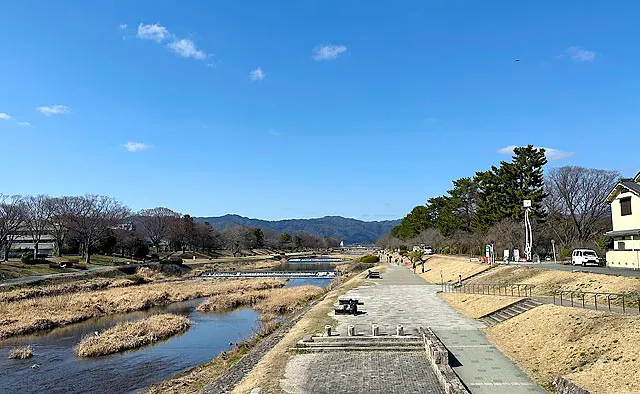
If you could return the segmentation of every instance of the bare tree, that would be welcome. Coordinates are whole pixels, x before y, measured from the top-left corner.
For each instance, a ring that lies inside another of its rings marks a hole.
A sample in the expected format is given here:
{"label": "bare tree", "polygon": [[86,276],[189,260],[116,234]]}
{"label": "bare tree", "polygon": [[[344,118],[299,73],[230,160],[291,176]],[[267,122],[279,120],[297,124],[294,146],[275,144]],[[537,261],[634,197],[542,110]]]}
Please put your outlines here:
{"label": "bare tree", "polygon": [[101,235],[105,230],[116,226],[129,216],[129,209],[116,200],[108,196],[92,195],[82,196],[66,197],[61,199],[61,204],[60,209],[61,213],[66,219],[65,225],[69,230],[78,234],[83,242],[85,249],[86,263],[90,263],[91,248],[99,239]]}
{"label": "bare tree", "polygon": [[67,219],[61,208],[67,204],[63,200],[72,197],[52,197],[47,200],[48,206],[50,213],[48,220],[48,227],[52,233],[55,243],[55,253],[59,258],[62,254],[62,249],[67,237],[69,230],[66,224]]}
{"label": "bare tree", "polygon": [[615,171],[611,171],[573,166],[567,166],[559,168],[555,168],[550,171],[546,179],[545,186],[548,196],[544,201],[549,214],[549,224],[553,232],[562,244],[567,246],[591,241],[603,231],[602,223],[610,218],[609,206],[605,201],[607,196],[620,178],[620,174]]}
{"label": "bare tree", "polygon": [[157,252],[161,242],[168,237],[172,223],[174,223],[175,219],[179,219],[181,215],[173,210],[163,207],[159,207],[155,208],[142,210],[136,215],[138,220],[142,226],[142,234],[151,241]]}
{"label": "bare tree", "polygon": [[17,233],[24,224],[25,214],[24,204],[22,196],[16,195],[9,196],[0,194],[0,251],[4,250],[4,260],[8,259],[10,249]]}
{"label": "bare tree", "polygon": [[43,235],[47,232],[52,214],[51,205],[49,202],[49,197],[44,195],[24,197],[25,217],[25,224],[34,245],[34,258],[38,259],[39,245]]}
{"label": "bare tree", "polygon": [[507,218],[495,224],[489,228],[486,239],[486,242],[495,241],[495,253],[499,255],[499,251],[506,249],[512,250],[515,249],[522,249],[524,244],[525,237],[523,224],[511,218]]}

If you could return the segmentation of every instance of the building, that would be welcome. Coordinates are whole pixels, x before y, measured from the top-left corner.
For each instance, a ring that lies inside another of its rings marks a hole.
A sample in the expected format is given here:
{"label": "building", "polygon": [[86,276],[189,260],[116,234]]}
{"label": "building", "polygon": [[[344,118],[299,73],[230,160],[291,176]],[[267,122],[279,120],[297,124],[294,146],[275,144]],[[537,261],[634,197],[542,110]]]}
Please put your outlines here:
{"label": "building", "polygon": [[613,239],[613,249],[608,251],[606,255],[607,265],[612,267],[640,269],[640,172],[632,179],[624,179],[620,180],[607,197],[606,201],[611,207],[613,230],[604,234]]}
{"label": "building", "polygon": [[[9,235],[11,246],[9,250],[9,257],[20,257],[23,253],[34,250],[35,245],[29,231],[25,229],[23,229]],[[38,244],[38,254],[49,257],[54,255],[56,246],[55,238],[51,232],[45,231],[42,235]]]}

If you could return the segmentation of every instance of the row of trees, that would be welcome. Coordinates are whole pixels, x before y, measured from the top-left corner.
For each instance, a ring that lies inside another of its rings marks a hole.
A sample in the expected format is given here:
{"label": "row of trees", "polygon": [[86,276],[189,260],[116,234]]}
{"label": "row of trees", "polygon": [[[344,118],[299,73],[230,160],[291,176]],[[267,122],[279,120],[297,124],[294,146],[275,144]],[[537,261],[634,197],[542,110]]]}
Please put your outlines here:
{"label": "row of trees", "polygon": [[556,242],[561,250],[569,250],[575,247],[590,247],[602,249],[606,246],[606,240],[600,235],[610,227],[610,211],[605,199],[620,177],[618,172],[570,166],[552,169],[545,175],[544,167],[547,163],[544,150],[528,146],[515,149],[511,162],[502,161],[498,167],[492,166],[489,170],[478,172],[474,176],[453,181],[453,188],[443,196],[430,198],[425,205],[415,207],[390,233],[378,240],[378,245],[384,247],[395,247],[405,244],[427,244],[443,251],[462,253],[482,253],[483,244],[495,240],[497,250],[523,248],[524,240],[524,200],[532,200],[532,210],[530,215],[534,229],[534,252],[543,255],[550,254],[551,240]]}
{"label": "row of trees", "polygon": [[184,215],[164,207],[145,209],[135,213],[114,198],[96,195],[53,197],[42,195],[32,196],[0,195],[0,248],[6,260],[13,245],[18,237],[28,237],[34,246],[34,255],[38,255],[39,246],[45,235],[51,235],[55,241],[57,255],[64,253],[82,253],[88,263],[94,251],[107,254],[118,253],[139,257],[146,256],[151,245],[156,251],[165,250],[175,251],[186,250],[208,253],[223,249],[231,250],[235,256],[245,249],[268,248],[293,249],[308,248],[327,248],[339,246],[339,240],[306,234],[291,234],[238,226],[217,232],[208,222],[197,222],[189,215]]}

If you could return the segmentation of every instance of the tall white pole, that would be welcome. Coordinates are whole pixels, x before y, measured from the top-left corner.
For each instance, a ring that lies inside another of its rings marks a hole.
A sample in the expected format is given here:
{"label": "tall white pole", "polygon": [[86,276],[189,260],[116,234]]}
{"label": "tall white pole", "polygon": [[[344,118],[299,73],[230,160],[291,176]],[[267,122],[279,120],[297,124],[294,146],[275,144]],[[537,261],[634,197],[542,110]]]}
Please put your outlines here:
{"label": "tall white pole", "polygon": [[529,219],[529,214],[530,208],[527,207],[525,210],[525,256],[527,260],[527,261],[531,261],[532,243],[532,236],[531,225]]}

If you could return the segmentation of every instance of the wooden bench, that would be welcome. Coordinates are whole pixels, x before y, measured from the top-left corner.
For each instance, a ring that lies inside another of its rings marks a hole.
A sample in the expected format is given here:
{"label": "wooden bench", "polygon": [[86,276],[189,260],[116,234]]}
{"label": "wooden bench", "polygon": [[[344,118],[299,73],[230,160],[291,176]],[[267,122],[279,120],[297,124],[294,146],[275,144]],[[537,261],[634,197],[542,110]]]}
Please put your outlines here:
{"label": "wooden bench", "polygon": [[358,305],[364,305],[364,303],[356,299],[340,299],[338,300],[340,308],[335,308],[335,315],[358,315]]}
{"label": "wooden bench", "polygon": [[381,275],[380,272],[376,271],[368,271],[366,278],[371,279],[381,279]]}

